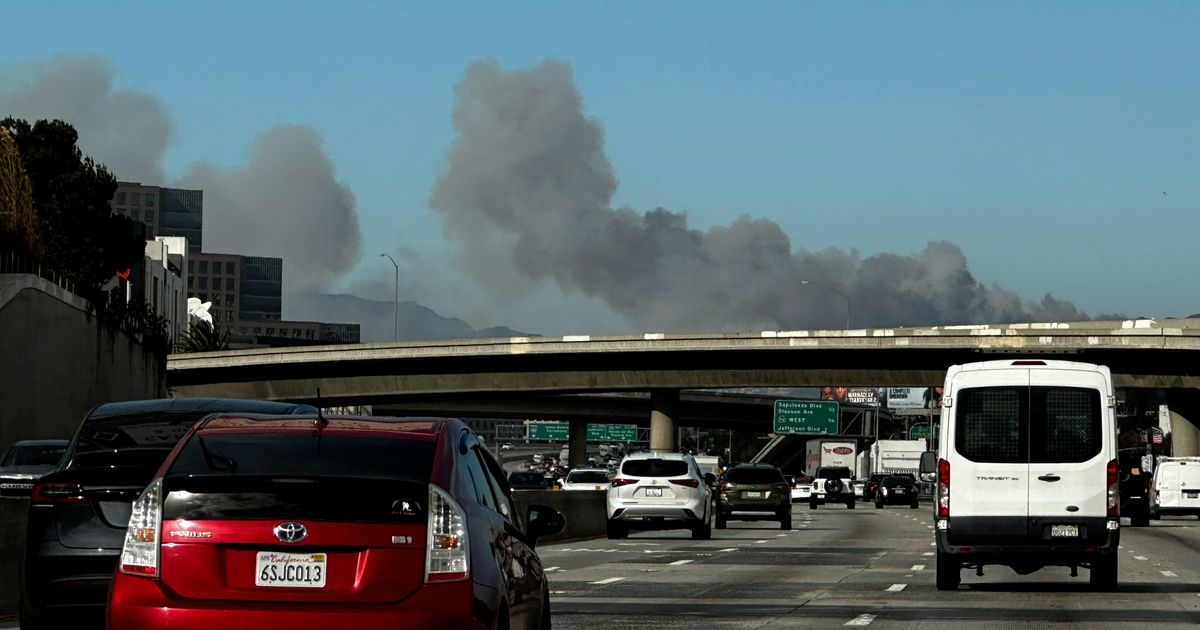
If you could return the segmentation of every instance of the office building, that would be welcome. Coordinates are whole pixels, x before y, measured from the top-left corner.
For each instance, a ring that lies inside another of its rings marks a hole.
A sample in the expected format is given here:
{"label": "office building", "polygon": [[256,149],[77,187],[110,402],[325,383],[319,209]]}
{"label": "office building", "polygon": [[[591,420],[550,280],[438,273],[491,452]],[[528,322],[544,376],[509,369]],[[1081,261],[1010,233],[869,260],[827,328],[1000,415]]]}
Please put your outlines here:
{"label": "office building", "polygon": [[127,216],[145,225],[148,239],[160,236],[184,237],[191,253],[202,252],[203,192],[198,190],[187,190],[145,185],[134,182],[118,182],[118,188],[110,204],[116,214]]}

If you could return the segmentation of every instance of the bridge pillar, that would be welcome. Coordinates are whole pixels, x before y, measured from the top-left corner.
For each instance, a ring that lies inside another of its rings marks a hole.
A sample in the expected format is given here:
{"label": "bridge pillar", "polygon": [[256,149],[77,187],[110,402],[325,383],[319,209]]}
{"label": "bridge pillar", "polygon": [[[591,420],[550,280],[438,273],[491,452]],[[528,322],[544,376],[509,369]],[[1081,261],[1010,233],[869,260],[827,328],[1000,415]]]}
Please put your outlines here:
{"label": "bridge pillar", "polygon": [[576,468],[584,466],[587,458],[586,447],[587,425],[586,420],[580,419],[573,419],[569,421],[569,440],[568,445],[569,449],[568,466],[572,468]]}
{"label": "bridge pillar", "polygon": [[652,390],[651,395],[651,408],[649,445],[651,450],[672,451],[678,451],[676,424],[675,419],[679,402],[680,395],[678,390]]}
{"label": "bridge pillar", "polygon": [[[1200,417],[1200,390],[1192,389],[1185,390],[1172,390],[1168,392],[1169,427],[1171,435],[1171,455],[1176,457],[1200,455],[1200,428],[1196,425]],[[1164,419],[1160,417],[1160,426]]]}

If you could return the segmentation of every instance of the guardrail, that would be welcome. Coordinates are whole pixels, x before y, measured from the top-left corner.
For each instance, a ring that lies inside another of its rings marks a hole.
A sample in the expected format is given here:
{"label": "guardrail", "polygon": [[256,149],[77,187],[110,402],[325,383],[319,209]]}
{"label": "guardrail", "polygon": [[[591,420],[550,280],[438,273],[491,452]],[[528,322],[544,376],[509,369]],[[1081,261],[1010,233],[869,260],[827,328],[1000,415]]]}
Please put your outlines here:
{"label": "guardrail", "polygon": [[36,275],[74,294],[74,284],[60,274],[33,261],[26,256],[12,252],[0,251],[0,274],[27,274]]}

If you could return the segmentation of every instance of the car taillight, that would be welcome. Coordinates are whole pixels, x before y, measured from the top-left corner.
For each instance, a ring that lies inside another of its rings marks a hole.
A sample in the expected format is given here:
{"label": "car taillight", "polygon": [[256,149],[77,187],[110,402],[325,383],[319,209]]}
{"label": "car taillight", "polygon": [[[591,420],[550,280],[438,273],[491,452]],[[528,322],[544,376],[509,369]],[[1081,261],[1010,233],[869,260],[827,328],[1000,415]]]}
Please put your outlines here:
{"label": "car taillight", "polygon": [[1119,517],[1119,474],[1118,461],[1114,459],[1107,464],[1107,517]]}
{"label": "car taillight", "polygon": [[719,492],[724,492],[729,488],[729,484],[723,482],[719,484],[718,488]]}
{"label": "car taillight", "polygon": [[34,505],[65,504],[76,504],[86,502],[82,492],[82,488],[79,484],[67,483],[37,483],[33,489],[30,501]]}
{"label": "car taillight", "polygon": [[620,478],[615,478],[610,481],[611,487],[618,487],[632,484],[636,483],[636,479]]}
{"label": "car taillight", "polygon": [[161,478],[155,480],[147,487],[133,504],[122,550],[119,567],[120,572],[132,575],[156,578],[159,574],[159,556],[162,509],[161,505],[162,483]]}
{"label": "car taillight", "polygon": [[469,543],[465,511],[447,492],[430,483],[425,583],[465,580],[469,575]]}
{"label": "car taillight", "polygon": [[940,459],[938,463],[937,516],[940,518],[949,518],[950,493],[950,465],[948,461],[944,459]]}
{"label": "car taillight", "polygon": [[689,487],[694,488],[698,487],[699,483],[697,479],[672,479],[674,480],[669,480],[671,484]]}

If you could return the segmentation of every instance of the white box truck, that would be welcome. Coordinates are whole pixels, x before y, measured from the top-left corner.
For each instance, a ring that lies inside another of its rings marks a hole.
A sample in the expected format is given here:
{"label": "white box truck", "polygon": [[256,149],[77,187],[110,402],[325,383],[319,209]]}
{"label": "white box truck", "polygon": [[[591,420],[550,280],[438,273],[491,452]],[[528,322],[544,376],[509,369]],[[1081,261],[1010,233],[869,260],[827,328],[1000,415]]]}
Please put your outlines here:
{"label": "white box truck", "polygon": [[869,449],[871,464],[871,473],[908,473],[917,474],[920,464],[921,454],[927,450],[926,440],[922,438],[913,440],[880,440],[874,443]]}
{"label": "white box truck", "polygon": [[826,438],[817,438],[808,440],[806,446],[805,469],[806,474],[813,475],[818,467],[846,467],[852,470],[856,470],[857,456],[857,443],[853,440]]}

